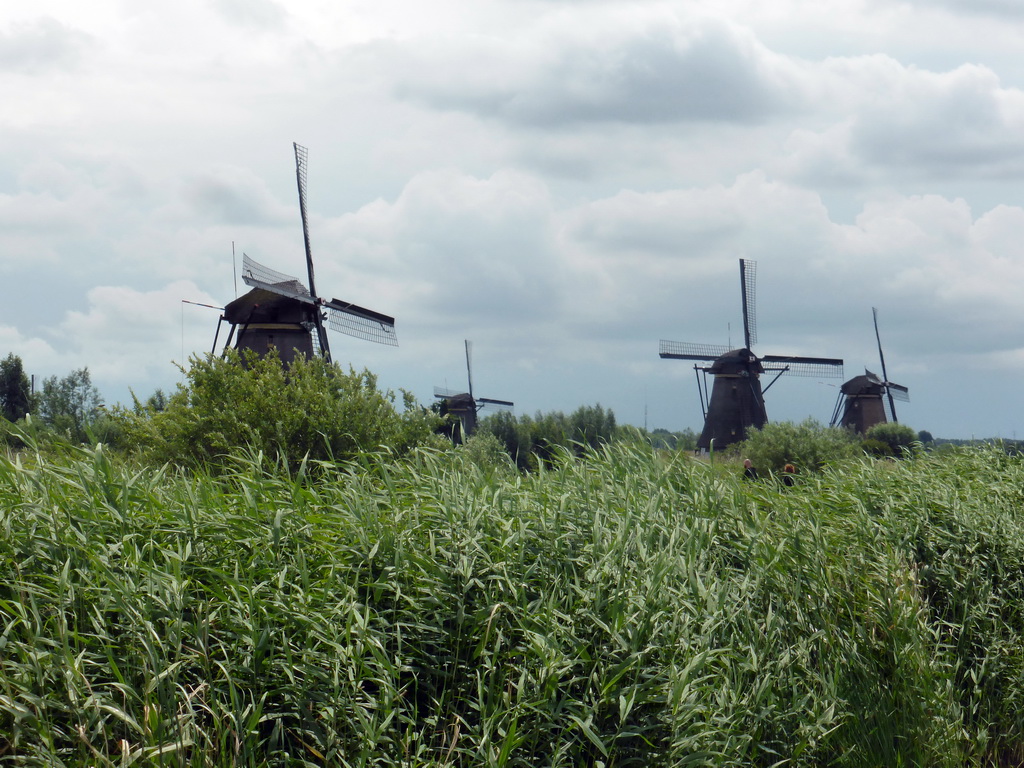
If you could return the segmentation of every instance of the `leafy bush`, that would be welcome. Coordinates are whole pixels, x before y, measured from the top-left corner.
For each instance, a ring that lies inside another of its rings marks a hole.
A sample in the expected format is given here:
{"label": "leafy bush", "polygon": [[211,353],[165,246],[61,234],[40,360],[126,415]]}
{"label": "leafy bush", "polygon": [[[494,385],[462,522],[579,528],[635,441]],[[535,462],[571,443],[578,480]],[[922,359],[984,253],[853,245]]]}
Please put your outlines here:
{"label": "leafy bush", "polygon": [[515,465],[506,449],[505,445],[494,435],[488,432],[471,435],[458,451],[471,462],[486,471],[495,471],[502,472],[514,470]]}
{"label": "leafy bush", "polygon": [[760,473],[779,473],[787,463],[794,464],[799,471],[815,470],[834,462],[854,457],[858,454],[857,438],[848,430],[836,427],[825,427],[814,419],[809,419],[799,424],[788,422],[768,423],[760,430],[754,429],[739,447],[739,453],[751,459]]}
{"label": "leafy bush", "polygon": [[700,434],[689,427],[682,431],[672,432],[663,428],[657,428],[649,433],[647,440],[653,447],[666,450],[677,450],[694,451]]}
{"label": "leafy bush", "polygon": [[918,434],[911,428],[905,425],[897,423],[879,423],[868,429],[865,435],[866,440],[882,442],[889,447],[891,455],[899,457],[903,455],[905,451],[910,451],[918,440]]}
{"label": "leafy bush", "polygon": [[294,467],[306,457],[316,460],[345,460],[363,452],[385,449],[399,455],[418,445],[437,444],[439,440],[433,433],[439,419],[425,409],[417,408],[411,395],[403,392],[404,412],[396,411],[394,393],[378,391],[375,376],[368,371],[347,373],[321,359],[296,359],[286,369],[275,355],[261,358],[246,354],[244,361],[232,350],[224,358],[192,359],[185,383],[169,398],[163,411],[143,406],[132,412],[120,411],[127,443],[137,445],[151,459],[189,466],[222,467],[237,450],[245,445]]}
{"label": "leafy bush", "polygon": [[870,438],[862,441],[861,447],[864,452],[871,456],[882,458],[883,457],[892,457],[894,454],[892,447],[886,442],[879,440]]}

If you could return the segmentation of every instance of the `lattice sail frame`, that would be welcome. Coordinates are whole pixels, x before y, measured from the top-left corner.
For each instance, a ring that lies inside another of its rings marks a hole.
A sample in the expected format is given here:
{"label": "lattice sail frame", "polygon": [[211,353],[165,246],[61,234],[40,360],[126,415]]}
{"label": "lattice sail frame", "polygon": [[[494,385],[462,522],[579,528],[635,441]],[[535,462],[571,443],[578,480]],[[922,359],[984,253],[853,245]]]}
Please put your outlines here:
{"label": "lattice sail frame", "polygon": [[745,345],[751,350],[757,342],[756,302],[756,270],[757,262],[746,259],[740,259],[742,308],[743,312]]}
{"label": "lattice sail frame", "polygon": [[390,346],[399,346],[394,326],[394,319],[362,308],[333,299],[326,307],[326,319],[330,328],[343,334]]}
{"label": "lattice sail frame", "polygon": [[768,355],[760,359],[765,372],[785,372],[797,377],[820,378],[843,378],[843,361],[838,359],[790,357]]}
{"label": "lattice sail frame", "polygon": [[260,263],[243,253],[242,268],[242,279],[249,286],[263,288],[283,295],[302,300],[312,301],[309,290],[295,277],[278,272]]}
{"label": "lattice sail frame", "polygon": [[660,340],[659,347],[659,355],[663,358],[687,359],[713,361],[719,357],[731,351],[728,346],[722,345],[706,344]]}

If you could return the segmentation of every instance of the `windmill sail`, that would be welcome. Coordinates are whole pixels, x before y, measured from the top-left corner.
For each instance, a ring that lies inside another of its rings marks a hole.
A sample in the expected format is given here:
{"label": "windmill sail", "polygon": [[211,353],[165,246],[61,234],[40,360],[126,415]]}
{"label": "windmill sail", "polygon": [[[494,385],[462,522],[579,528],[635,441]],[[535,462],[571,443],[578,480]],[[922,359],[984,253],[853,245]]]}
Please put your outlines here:
{"label": "windmill sail", "polygon": [[[309,232],[306,202],[306,187],[308,150],[297,143],[293,143],[296,165],[296,176],[300,208],[300,212],[307,269],[309,295],[315,300],[317,297]],[[330,348],[322,313],[315,311],[313,318],[317,332],[319,344],[323,355],[330,362]]]}
{"label": "windmill sail", "polygon": [[745,259],[740,259],[741,292],[745,347],[750,350],[757,341],[756,318],[756,262]]}
{"label": "windmill sail", "polygon": [[722,345],[702,344],[661,340],[659,347],[659,357],[666,359],[684,359],[712,361],[729,352],[731,348]]}

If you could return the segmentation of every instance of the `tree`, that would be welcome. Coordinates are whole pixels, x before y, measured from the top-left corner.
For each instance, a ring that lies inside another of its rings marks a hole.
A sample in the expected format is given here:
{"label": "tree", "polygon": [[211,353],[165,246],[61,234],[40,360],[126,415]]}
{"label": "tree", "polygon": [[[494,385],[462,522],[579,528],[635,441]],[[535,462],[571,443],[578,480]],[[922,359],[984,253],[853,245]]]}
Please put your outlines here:
{"label": "tree", "polygon": [[101,412],[103,405],[99,391],[92,384],[89,369],[85,367],[60,378],[53,376],[45,379],[38,397],[37,412],[41,421],[56,430],[67,434],[72,441],[83,442],[87,439],[87,430]]}
{"label": "tree", "polygon": [[6,419],[12,422],[18,421],[32,411],[32,404],[31,385],[28,377],[24,372],[22,360],[11,352],[0,364],[0,406]]}
{"label": "tree", "polygon": [[575,443],[595,448],[601,444],[611,442],[614,437],[616,428],[616,421],[612,409],[605,409],[598,404],[593,406],[580,406],[568,419],[570,430],[570,438]]}

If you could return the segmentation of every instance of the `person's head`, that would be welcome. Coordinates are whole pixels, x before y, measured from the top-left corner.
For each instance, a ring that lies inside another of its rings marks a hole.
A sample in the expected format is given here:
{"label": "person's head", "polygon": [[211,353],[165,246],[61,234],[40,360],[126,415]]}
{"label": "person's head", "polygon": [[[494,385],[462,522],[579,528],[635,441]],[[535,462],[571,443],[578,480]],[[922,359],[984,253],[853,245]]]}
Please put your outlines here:
{"label": "person's head", "polygon": [[788,464],[788,463],[784,466],[783,471],[786,473],[795,473],[796,469],[794,465],[792,464]]}
{"label": "person's head", "polygon": [[751,468],[752,466],[752,461],[748,458],[749,459],[744,459],[743,464],[744,468]]}

